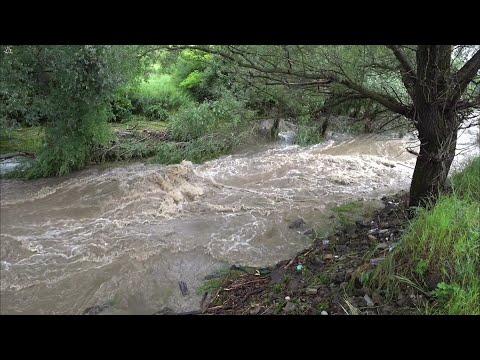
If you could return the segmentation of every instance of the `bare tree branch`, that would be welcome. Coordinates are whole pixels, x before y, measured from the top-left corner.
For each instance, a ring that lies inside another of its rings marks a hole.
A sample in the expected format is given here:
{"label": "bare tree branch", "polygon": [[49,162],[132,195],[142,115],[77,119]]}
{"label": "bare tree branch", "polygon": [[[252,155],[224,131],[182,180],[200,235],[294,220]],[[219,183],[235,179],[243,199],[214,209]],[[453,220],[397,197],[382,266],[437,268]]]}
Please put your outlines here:
{"label": "bare tree branch", "polygon": [[477,75],[480,68],[480,50],[479,49],[464,65],[454,76],[454,80],[456,83],[454,86],[455,91],[449,100],[450,105],[454,105],[456,101],[458,101],[472,79]]}
{"label": "bare tree branch", "polygon": [[408,92],[413,100],[413,88],[417,79],[417,75],[412,65],[407,57],[400,47],[396,45],[386,45],[393,53],[399,62],[402,76],[402,80]]}

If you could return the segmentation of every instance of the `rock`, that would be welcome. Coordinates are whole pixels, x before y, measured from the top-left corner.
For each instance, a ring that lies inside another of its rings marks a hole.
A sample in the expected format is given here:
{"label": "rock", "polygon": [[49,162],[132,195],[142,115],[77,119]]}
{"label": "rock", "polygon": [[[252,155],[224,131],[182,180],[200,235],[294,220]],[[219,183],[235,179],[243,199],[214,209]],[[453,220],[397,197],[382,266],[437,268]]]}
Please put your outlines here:
{"label": "rock", "polygon": [[283,282],[286,271],[285,269],[281,268],[277,268],[273,270],[272,271],[270,274],[272,284],[278,284],[282,282]]}
{"label": "rock", "polygon": [[303,288],[303,283],[302,285],[301,280],[295,277],[293,277],[288,283],[286,289],[291,292]]}
{"label": "rock", "polygon": [[383,258],[375,258],[370,260],[370,262],[373,266],[377,266],[382,263],[385,259],[385,258],[381,257]]}
{"label": "rock", "polygon": [[376,249],[379,250],[383,250],[388,248],[389,247],[388,244],[387,244],[383,242],[378,244],[377,243]]}
{"label": "rock", "polygon": [[379,305],[383,303],[383,299],[381,295],[377,292],[373,292],[372,297],[373,302],[378,305]]}
{"label": "rock", "polygon": [[370,234],[368,235],[368,239],[372,241],[376,241],[378,239],[376,237]]}
{"label": "rock", "polygon": [[402,225],[402,221],[397,219],[394,220],[393,219],[390,223],[390,226],[394,227],[398,227],[398,226]]}
{"label": "rock", "polygon": [[328,315],[328,312],[324,310],[322,312],[321,310],[321,315]]}
{"label": "rock", "polygon": [[390,230],[388,229],[382,229],[378,231],[378,235],[379,233],[380,235],[389,233]]}
{"label": "rock", "polygon": [[339,284],[345,281],[346,273],[345,271],[339,271],[333,275],[333,279],[335,283]]}
{"label": "rock", "polygon": [[345,245],[343,244],[347,243],[348,239],[347,238],[342,236],[342,237],[336,239],[336,243],[340,245]]}
{"label": "rock", "polygon": [[367,303],[364,297],[355,297],[352,299],[353,301],[352,305],[353,303],[357,304],[354,306],[359,307],[366,307],[367,305]]}
{"label": "rock", "polygon": [[355,223],[358,227],[363,228],[365,228],[369,226],[369,224],[364,222],[365,221],[357,220],[356,219]]}
{"label": "rock", "polygon": [[306,231],[303,234],[303,235],[308,236],[313,236],[315,235],[315,231],[312,229],[310,229]]}
{"label": "rock", "polygon": [[97,305],[88,308],[84,310],[83,315],[96,315],[102,312],[110,307],[112,305],[109,303],[104,303],[106,304]]}
{"label": "rock", "polygon": [[297,308],[298,306],[297,304],[292,302],[288,302],[283,309],[283,313],[284,312],[287,314],[294,312]]}
{"label": "rock", "polygon": [[326,246],[327,245],[329,244],[330,240],[322,240],[322,245]]}
{"label": "rock", "polygon": [[260,304],[252,304],[251,307],[252,309],[248,312],[252,315],[256,315],[261,311],[262,307],[261,308]]}
{"label": "rock", "polygon": [[389,224],[388,222],[384,222],[380,223],[380,228],[383,229],[388,229],[390,225]]}
{"label": "rock", "polygon": [[354,294],[357,296],[362,296],[369,295],[371,294],[371,290],[369,288],[363,287],[362,288],[354,290]]}
{"label": "rock", "polygon": [[441,281],[442,283],[442,277],[438,274],[428,274],[425,280],[425,282],[429,290],[435,290],[437,286]]}
{"label": "rock", "polygon": [[378,229],[376,228],[374,228],[368,231],[369,234],[374,234],[378,232]]}
{"label": "rock", "polygon": [[387,315],[393,313],[394,309],[394,307],[390,305],[384,305],[382,308],[382,312]]}
{"label": "rock", "polygon": [[174,310],[168,307],[166,307],[160,310],[153,314],[156,315],[173,315],[175,313]]}
{"label": "rock", "polygon": [[301,227],[306,224],[303,218],[299,218],[290,224],[289,227],[291,229],[296,229]]}
{"label": "rock", "polygon": [[313,295],[317,294],[318,289],[316,288],[306,288],[305,293],[308,295]]}
{"label": "rock", "polygon": [[364,298],[368,307],[372,307],[374,306],[374,302],[372,300],[369,295],[365,294],[367,295],[364,295]]}
{"label": "rock", "polygon": [[326,260],[332,260],[334,259],[334,255],[332,254],[328,254],[324,255],[323,259]]}
{"label": "rock", "polygon": [[347,251],[347,246],[345,245],[335,245],[335,251],[338,253],[343,253]]}
{"label": "rock", "polygon": [[181,281],[179,281],[178,284],[181,292],[183,296],[185,296],[189,294],[189,291],[185,282]]}
{"label": "rock", "polygon": [[357,232],[357,228],[356,225],[349,225],[344,229],[344,232],[347,236],[351,236]]}

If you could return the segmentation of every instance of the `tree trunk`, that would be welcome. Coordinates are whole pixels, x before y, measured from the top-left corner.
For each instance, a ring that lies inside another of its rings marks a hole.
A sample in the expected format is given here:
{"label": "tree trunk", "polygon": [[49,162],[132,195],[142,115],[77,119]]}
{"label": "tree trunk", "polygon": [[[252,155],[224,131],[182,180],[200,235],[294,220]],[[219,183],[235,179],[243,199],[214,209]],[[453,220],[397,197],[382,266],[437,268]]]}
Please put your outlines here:
{"label": "tree trunk", "polygon": [[271,134],[270,134],[272,139],[276,139],[278,136],[280,120],[280,116],[278,114],[274,119],[273,125],[271,129]]}
{"label": "tree trunk", "polygon": [[[410,189],[410,195],[409,206],[413,207],[422,206],[426,206],[430,201],[433,205],[436,201],[440,192],[444,189],[445,184],[452,162],[454,158],[457,138],[457,130],[454,126],[454,115],[443,117],[438,119],[433,124],[451,125],[449,126],[440,126],[436,125],[434,129],[423,126],[419,126],[419,137],[421,144],[415,167]],[[432,122],[426,121],[427,124]]]}

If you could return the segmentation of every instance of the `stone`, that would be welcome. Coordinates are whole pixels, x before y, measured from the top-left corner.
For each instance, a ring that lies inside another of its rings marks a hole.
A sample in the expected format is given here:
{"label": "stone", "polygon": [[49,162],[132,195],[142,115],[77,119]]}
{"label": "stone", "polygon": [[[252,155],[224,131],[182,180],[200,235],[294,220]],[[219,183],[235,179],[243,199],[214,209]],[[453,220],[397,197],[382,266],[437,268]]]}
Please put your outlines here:
{"label": "stone", "polygon": [[284,278],[286,271],[285,269],[281,268],[277,268],[273,270],[272,271],[270,274],[271,280],[273,284],[277,284],[281,283],[284,279]]}
{"label": "stone", "polygon": [[378,234],[381,234],[379,235],[389,233],[390,230],[388,229],[382,229],[378,231]]}
{"label": "stone", "polygon": [[382,308],[382,312],[387,315],[390,314],[392,314],[394,310],[394,307],[390,305],[384,305]]}
{"label": "stone", "polygon": [[377,292],[373,292],[372,297],[373,302],[378,305],[379,305],[383,303],[383,299],[381,295]]}
{"label": "stone", "polygon": [[335,245],[335,251],[338,253],[342,253],[347,251],[347,246],[345,245]]}
{"label": "stone", "polygon": [[301,227],[306,224],[303,218],[300,218],[292,222],[289,226],[290,229],[296,229]]}
{"label": "stone", "polygon": [[372,241],[376,241],[378,239],[376,237],[370,234],[368,235],[368,239]]}
{"label": "stone", "polygon": [[321,310],[321,315],[328,315],[328,312],[324,310],[322,312]]}
{"label": "stone", "polygon": [[383,242],[378,244],[377,243],[376,249],[381,250],[383,250],[388,248],[388,244],[387,244]]}
{"label": "stone", "polygon": [[283,309],[283,313],[284,312],[288,314],[293,312],[297,309],[298,305],[297,304],[292,302],[288,302]]}
{"label": "stone", "polygon": [[363,228],[368,227],[369,225],[363,221],[359,220],[356,220],[355,223],[358,227]]}
{"label": "stone", "polygon": [[332,260],[334,259],[334,255],[332,254],[328,254],[324,255],[323,259],[326,260]]}
{"label": "stone", "polygon": [[369,295],[365,294],[367,295],[364,295],[364,298],[368,307],[372,307],[374,306],[374,302],[372,300]]}
{"label": "stone", "polygon": [[339,284],[345,281],[346,273],[347,272],[343,271],[344,270],[338,272],[333,275],[333,279],[335,283]]}
{"label": "stone", "polygon": [[381,257],[383,258],[375,258],[370,260],[371,265],[376,266],[377,266],[382,263],[385,259],[385,258]]}
{"label": "stone", "polygon": [[313,295],[317,294],[318,289],[316,288],[306,288],[305,291],[306,294],[309,295]]}
{"label": "stone", "polygon": [[367,305],[367,303],[364,297],[355,297],[352,299],[355,304],[356,304],[356,307],[366,307]]}
{"label": "stone", "polygon": [[429,290],[435,290],[437,286],[441,281],[442,283],[442,277],[438,274],[428,274],[425,280],[425,282]]}
{"label": "stone", "polygon": [[306,230],[303,234],[303,235],[308,236],[313,236],[315,235],[315,231],[313,229],[310,229]]}

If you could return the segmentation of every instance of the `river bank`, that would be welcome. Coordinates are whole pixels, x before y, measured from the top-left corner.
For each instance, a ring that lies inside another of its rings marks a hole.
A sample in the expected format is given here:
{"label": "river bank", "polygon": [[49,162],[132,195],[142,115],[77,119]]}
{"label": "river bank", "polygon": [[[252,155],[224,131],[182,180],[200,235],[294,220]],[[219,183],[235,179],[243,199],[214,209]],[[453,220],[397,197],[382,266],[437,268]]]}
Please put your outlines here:
{"label": "river bank", "polygon": [[315,238],[311,245],[292,258],[281,262],[272,268],[259,270],[252,274],[248,274],[237,267],[232,267],[232,271],[223,279],[221,286],[205,308],[203,314],[259,314],[263,315],[276,314],[299,314],[316,315],[360,313],[365,314],[402,314],[414,312],[415,294],[403,291],[397,299],[387,299],[386,291],[369,288],[365,281],[374,269],[383,262],[390,251],[396,247],[408,223],[407,216],[407,205],[408,195],[403,191],[393,196],[381,198],[385,206],[362,221],[358,221],[338,229],[332,236]]}

